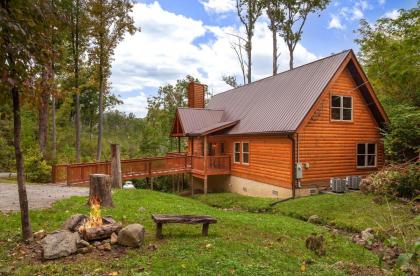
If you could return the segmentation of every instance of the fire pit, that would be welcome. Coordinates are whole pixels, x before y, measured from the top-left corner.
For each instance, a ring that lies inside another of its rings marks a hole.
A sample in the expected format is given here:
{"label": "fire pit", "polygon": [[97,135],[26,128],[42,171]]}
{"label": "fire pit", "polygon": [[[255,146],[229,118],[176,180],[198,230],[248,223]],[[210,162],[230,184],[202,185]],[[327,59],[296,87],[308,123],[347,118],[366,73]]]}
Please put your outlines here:
{"label": "fire pit", "polygon": [[123,224],[116,222],[112,217],[101,217],[100,201],[96,198],[92,198],[90,201],[91,209],[89,217],[82,220],[77,228],[77,230],[81,238],[86,241],[93,241],[106,239],[111,237],[112,233],[118,233],[121,229]]}
{"label": "fire pit", "polygon": [[85,254],[94,250],[113,251],[114,245],[117,250],[119,245],[133,247],[138,247],[143,243],[144,237],[144,227],[139,224],[131,224],[123,228],[121,223],[117,222],[113,218],[108,216],[102,217],[101,212],[101,202],[95,197],[91,197],[89,201],[90,207],[90,212],[89,216],[81,214],[76,214],[70,217],[63,225],[62,229],[51,233],[45,236],[42,241],[43,259],[54,259],[68,256],[72,254],[79,253]]}

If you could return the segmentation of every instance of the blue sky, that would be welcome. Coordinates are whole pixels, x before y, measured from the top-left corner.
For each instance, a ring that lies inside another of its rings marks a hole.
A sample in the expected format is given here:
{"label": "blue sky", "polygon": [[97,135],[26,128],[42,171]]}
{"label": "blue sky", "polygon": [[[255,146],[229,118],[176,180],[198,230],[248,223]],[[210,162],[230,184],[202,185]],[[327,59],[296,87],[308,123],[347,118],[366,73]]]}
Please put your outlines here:
{"label": "blue sky", "polygon": [[[202,82],[208,84],[212,93],[222,92],[228,88],[221,79],[224,74],[234,75],[241,79],[240,68],[230,44],[233,38],[228,33],[242,35],[244,31],[237,18],[235,11],[235,0],[140,0],[134,5],[133,14],[136,25],[142,28],[142,32],[137,33],[133,36],[127,35],[117,48],[115,53],[111,78],[112,93],[118,95],[125,103],[116,109],[129,113],[133,113],[142,118],[147,112],[147,98],[153,96],[161,85],[172,83],[188,74],[198,77]],[[357,53],[358,47],[353,40],[358,36],[354,32],[363,18],[372,23],[382,16],[393,17],[398,16],[398,9],[415,7],[416,0],[395,1],[387,0],[335,0],[330,3],[326,9],[319,14],[314,14],[309,17],[304,28],[303,38],[296,49],[295,57],[296,65],[300,65],[352,47]],[[271,35],[267,27],[267,18],[262,15],[257,24],[254,37],[253,68],[253,79],[257,80],[271,74]],[[279,62],[280,71],[287,70],[288,53],[282,41],[279,46],[281,55]]]}

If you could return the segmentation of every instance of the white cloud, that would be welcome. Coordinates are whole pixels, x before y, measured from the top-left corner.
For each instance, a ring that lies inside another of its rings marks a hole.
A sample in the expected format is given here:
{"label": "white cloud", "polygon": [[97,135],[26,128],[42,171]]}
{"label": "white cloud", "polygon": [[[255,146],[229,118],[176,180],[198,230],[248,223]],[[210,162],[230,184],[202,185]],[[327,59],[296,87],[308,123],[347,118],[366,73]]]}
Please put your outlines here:
{"label": "white cloud", "polygon": [[[233,26],[222,27],[205,25],[200,21],[166,11],[156,1],[154,3],[148,4],[138,3],[134,5],[133,14],[136,26],[142,26],[142,32],[131,36],[129,35],[116,47],[111,77],[112,89],[113,94],[121,95],[125,104],[117,109],[127,112],[132,112],[139,116],[144,116],[147,112],[147,101],[145,89],[155,89],[164,84],[171,83],[190,74],[196,77],[209,86],[210,91],[216,94],[230,88],[221,80],[223,75],[235,75],[242,82],[241,71],[235,54],[229,43],[235,39],[227,33],[244,33],[243,27],[239,29]],[[265,22],[257,22],[253,42],[253,79],[259,79],[271,74],[272,47],[271,34]],[[318,58],[298,43],[295,52],[295,64],[300,65],[314,60]],[[280,71],[288,69],[288,55],[287,48],[283,41],[279,39],[279,50],[281,54],[279,62]],[[131,96],[134,90],[140,94],[134,97],[127,97],[129,92]],[[196,43],[197,39],[202,42]]]}
{"label": "white cloud", "polygon": [[361,9],[356,7],[352,9],[352,13],[351,20],[357,20],[363,18],[364,15]]}
{"label": "white cloud", "polygon": [[230,12],[235,10],[235,0],[201,0],[200,2],[204,7],[204,8],[207,12],[222,13]]}
{"label": "white cloud", "polygon": [[394,20],[398,18],[400,16],[400,12],[396,9],[386,12],[383,16],[380,17],[387,18],[394,19]]}
{"label": "white cloud", "polygon": [[378,0],[378,2],[380,5],[384,5],[386,1],[387,0]]}
{"label": "white cloud", "polygon": [[335,15],[331,15],[331,19],[328,26],[328,29],[337,29],[341,30],[345,29],[345,27],[341,22],[340,18],[339,17]]}
{"label": "white cloud", "polygon": [[119,110],[119,111],[124,112],[128,114],[132,113],[136,115],[136,117],[143,117],[147,115],[147,97],[143,92],[139,92],[139,95],[130,97],[123,99],[123,104],[119,105],[115,108]]}

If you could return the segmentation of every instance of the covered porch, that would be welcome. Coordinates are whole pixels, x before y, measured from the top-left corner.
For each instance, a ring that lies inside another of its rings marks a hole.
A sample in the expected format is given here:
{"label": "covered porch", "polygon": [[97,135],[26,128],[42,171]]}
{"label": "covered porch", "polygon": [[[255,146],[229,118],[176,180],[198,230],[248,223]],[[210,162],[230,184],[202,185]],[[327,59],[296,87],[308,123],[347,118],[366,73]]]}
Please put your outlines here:
{"label": "covered porch", "polygon": [[171,133],[171,137],[178,138],[178,148],[181,149],[181,137],[188,137],[186,148],[187,150],[185,154],[191,160],[190,169],[190,174],[191,192],[194,193],[194,178],[198,178],[203,180],[203,192],[206,194],[208,190],[208,176],[217,175],[227,175],[231,173],[231,156],[225,152],[225,146],[223,142],[212,142],[211,136],[219,133],[226,129],[236,125],[238,121],[230,121],[220,122],[220,117],[223,113],[215,110],[199,109],[178,109],[173,125]]}

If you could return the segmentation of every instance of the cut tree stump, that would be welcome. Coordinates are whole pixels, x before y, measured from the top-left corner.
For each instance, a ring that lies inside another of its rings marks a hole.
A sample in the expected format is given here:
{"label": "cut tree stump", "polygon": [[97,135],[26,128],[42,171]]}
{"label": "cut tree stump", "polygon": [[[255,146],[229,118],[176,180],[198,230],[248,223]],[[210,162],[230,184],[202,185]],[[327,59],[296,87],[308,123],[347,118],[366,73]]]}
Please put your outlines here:
{"label": "cut tree stump", "polygon": [[100,205],[103,207],[114,207],[113,200],[112,202],[111,182],[111,178],[109,175],[103,174],[91,174],[90,177],[90,185],[88,205],[90,205],[91,199],[96,199],[100,201]]}
{"label": "cut tree stump", "polygon": [[122,188],[122,176],[121,169],[120,150],[120,146],[117,144],[111,144],[111,170],[112,188]]}

